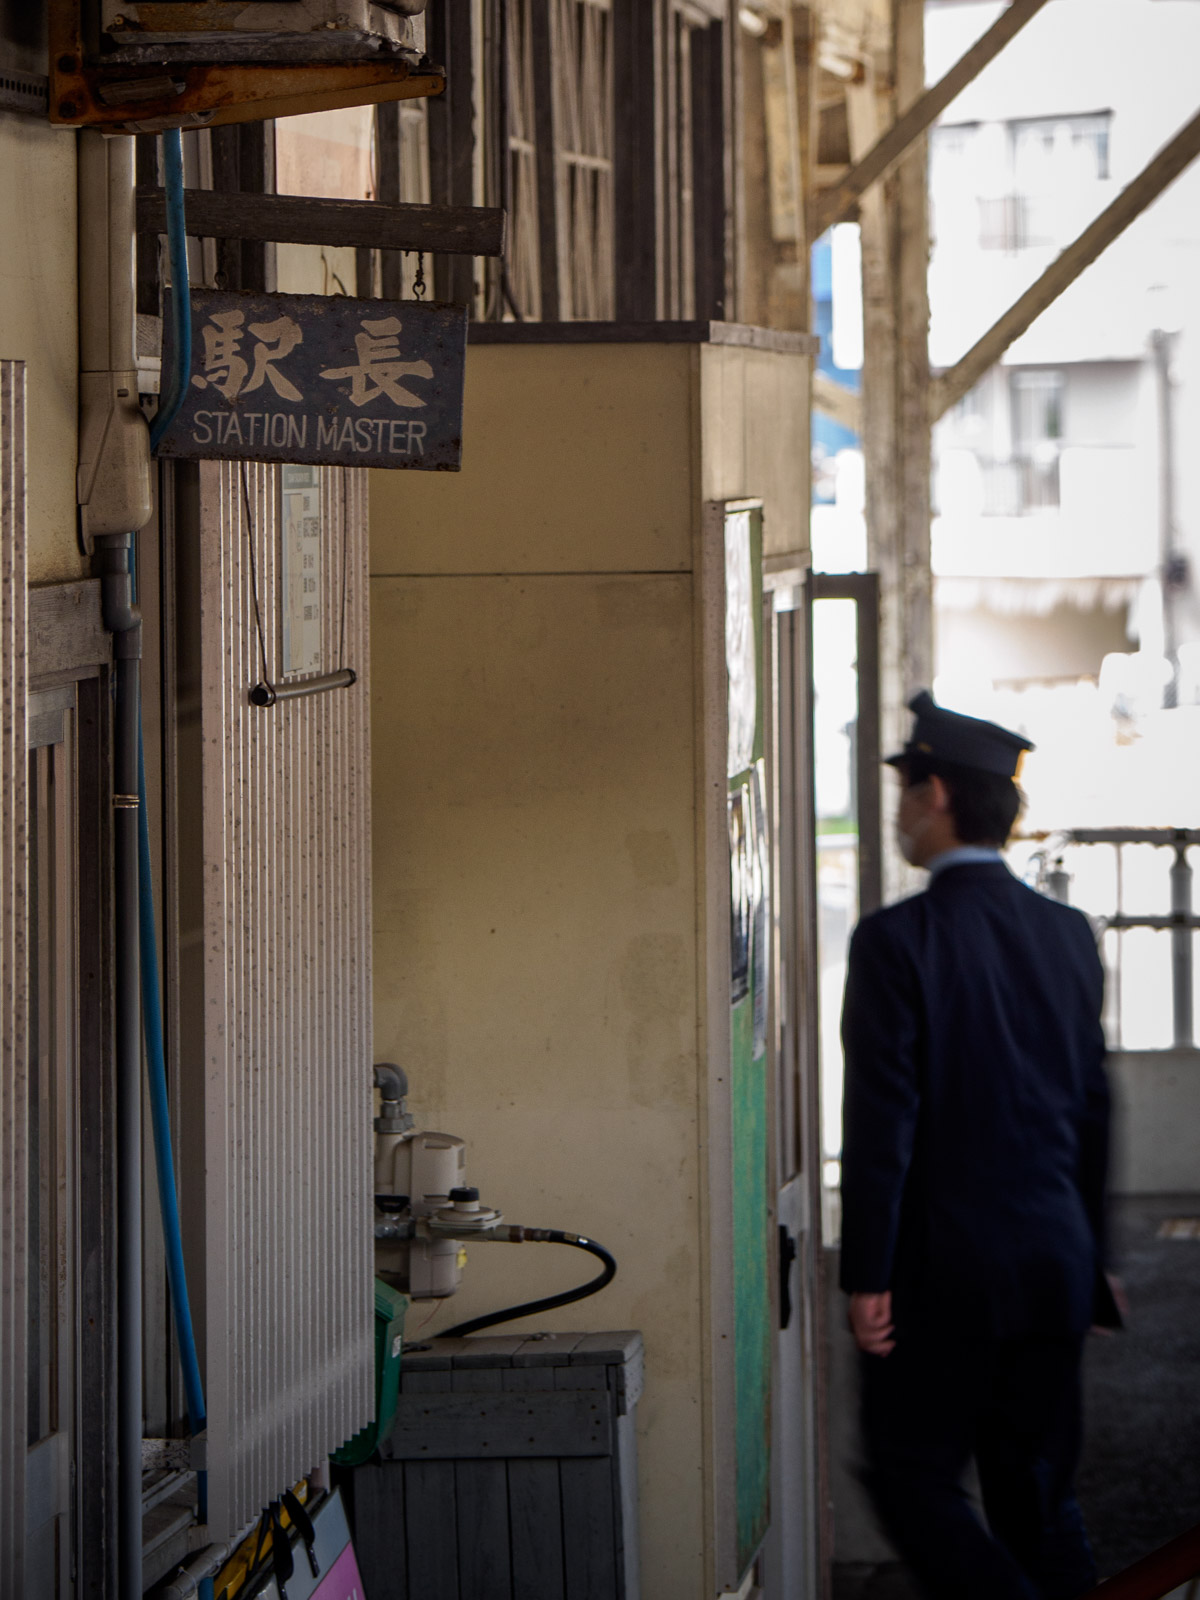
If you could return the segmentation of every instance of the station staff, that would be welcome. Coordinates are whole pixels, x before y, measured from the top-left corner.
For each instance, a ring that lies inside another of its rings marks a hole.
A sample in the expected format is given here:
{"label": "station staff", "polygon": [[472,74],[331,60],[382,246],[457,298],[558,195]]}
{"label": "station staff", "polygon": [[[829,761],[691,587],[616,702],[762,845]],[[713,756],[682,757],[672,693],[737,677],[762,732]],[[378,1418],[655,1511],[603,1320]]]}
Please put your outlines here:
{"label": "station staff", "polygon": [[[916,720],[906,749],[890,759],[901,780],[897,835],[907,860],[932,874],[925,891],[861,919],[851,941],[843,1022],[846,1061],[841,1275],[860,1356],[867,1485],[884,1526],[927,1594],[941,1600],[1067,1600],[1092,1586],[1096,1575],[1073,1484],[1081,1436],[1080,1363],[1083,1339],[1109,1295],[1101,1270],[1109,1105],[1101,1021],[1104,972],[1085,916],[1020,884],[999,855],[1021,806],[1015,775],[1029,741],[996,725],[947,711],[923,691],[909,703]],[[975,1514],[961,1480],[971,1457],[978,1465],[987,1528]]]}

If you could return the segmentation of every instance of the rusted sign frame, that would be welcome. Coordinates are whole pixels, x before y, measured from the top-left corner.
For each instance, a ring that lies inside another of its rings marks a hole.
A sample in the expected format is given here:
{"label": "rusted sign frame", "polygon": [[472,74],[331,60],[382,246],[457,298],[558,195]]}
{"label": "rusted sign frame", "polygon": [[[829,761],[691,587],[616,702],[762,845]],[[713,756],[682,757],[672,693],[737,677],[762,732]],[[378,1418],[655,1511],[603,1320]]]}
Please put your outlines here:
{"label": "rusted sign frame", "polygon": [[89,59],[82,34],[79,0],[48,0],[49,119],[56,125],[99,128],[112,132],[152,131],[165,127],[215,126],[388,101],[441,95],[446,78],[442,68],[422,61],[419,71],[402,59],[347,63],[330,62],[276,63],[184,62],[142,66],[102,66]]}

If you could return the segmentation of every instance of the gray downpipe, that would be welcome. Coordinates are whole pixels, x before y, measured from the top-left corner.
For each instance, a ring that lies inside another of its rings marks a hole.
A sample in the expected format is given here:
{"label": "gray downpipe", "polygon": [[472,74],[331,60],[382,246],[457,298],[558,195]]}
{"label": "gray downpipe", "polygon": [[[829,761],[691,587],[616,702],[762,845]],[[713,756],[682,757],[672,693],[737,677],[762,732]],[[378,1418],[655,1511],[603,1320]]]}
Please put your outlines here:
{"label": "gray downpipe", "polygon": [[114,634],[115,682],[113,725],[113,785],[117,1218],[117,1296],[119,1593],[136,1597],[142,1593],[142,1507],[141,1446],[143,1430],[142,1357],[142,1179],[138,809],[138,726],[140,693],[141,619],[132,601],[132,534],[97,539],[104,624]]}
{"label": "gray downpipe", "polygon": [[104,623],[114,637],[113,786],[117,1241],[117,1482],[118,1592],[123,1600],[138,1600],[142,1593],[141,1445],[143,1429],[142,1358],[142,1182],[138,831],[138,733],[141,642],[141,619],[133,600],[133,532],[145,525],[152,512],[148,429],[138,407],[135,346],[134,205],[133,139],[84,131],[79,142],[79,213],[80,425],[78,488],[83,536],[97,557]]}

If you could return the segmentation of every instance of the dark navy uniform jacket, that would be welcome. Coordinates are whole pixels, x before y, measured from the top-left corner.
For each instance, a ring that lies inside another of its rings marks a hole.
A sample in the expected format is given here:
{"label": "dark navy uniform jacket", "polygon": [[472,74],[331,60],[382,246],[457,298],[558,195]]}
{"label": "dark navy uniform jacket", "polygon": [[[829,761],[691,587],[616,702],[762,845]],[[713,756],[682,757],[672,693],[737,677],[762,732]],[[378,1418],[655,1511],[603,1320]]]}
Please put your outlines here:
{"label": "dark navy uniform jacket", "polygon": [[896,1328],[930,1322],[974,1337],[1084,1332],[1104,1287],[1101,1269],[1109,1107],[1101,1021],[1104,972],[1085,916],[1026,887],[998,860],[947,866],[923,893],[862,918],[851,941],[843,1023],[845,1082],[841,1283],[846,1292],[892,1291]]}

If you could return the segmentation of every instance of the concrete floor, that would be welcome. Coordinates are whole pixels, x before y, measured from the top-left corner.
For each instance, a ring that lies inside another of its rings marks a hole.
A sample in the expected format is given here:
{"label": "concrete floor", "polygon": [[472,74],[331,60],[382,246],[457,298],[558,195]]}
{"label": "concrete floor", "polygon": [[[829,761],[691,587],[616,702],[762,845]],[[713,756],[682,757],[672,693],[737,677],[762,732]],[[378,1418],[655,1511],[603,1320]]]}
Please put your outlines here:
{"label": "concrete floor", "polygon": [[1127,1328],[1122,1334],[1090,1340],[1085,1369],[1087,1436],[1079,1480],[1080,1496],[1102,1574],[1110,1575],[1200,1521],[1200,1238],[1162,1239],[1156,1235],[1166,1218],[1200,1216],[1200,1196],[1123,1199],[1113,1209],[1113,1254],[1131,1302]]}
{"label": "concrete floor", "polygon": [[[1109,1576],[1200,1521],[1200,1237],[1160,1239],[1159,1228],[1168,1218],[1200,1216],[1200,1196],[1121,1199],[1113,1205],[1113,1255],[1131,1303],[1127,1328],[1121,1334],[1090,1339],[1085,1360],[1087,1436],[1077,1485],[1102,1576]],[[834,1568],[834,1600],[918,1600],[918,1592],[900,1565],[845,1564]]]}

